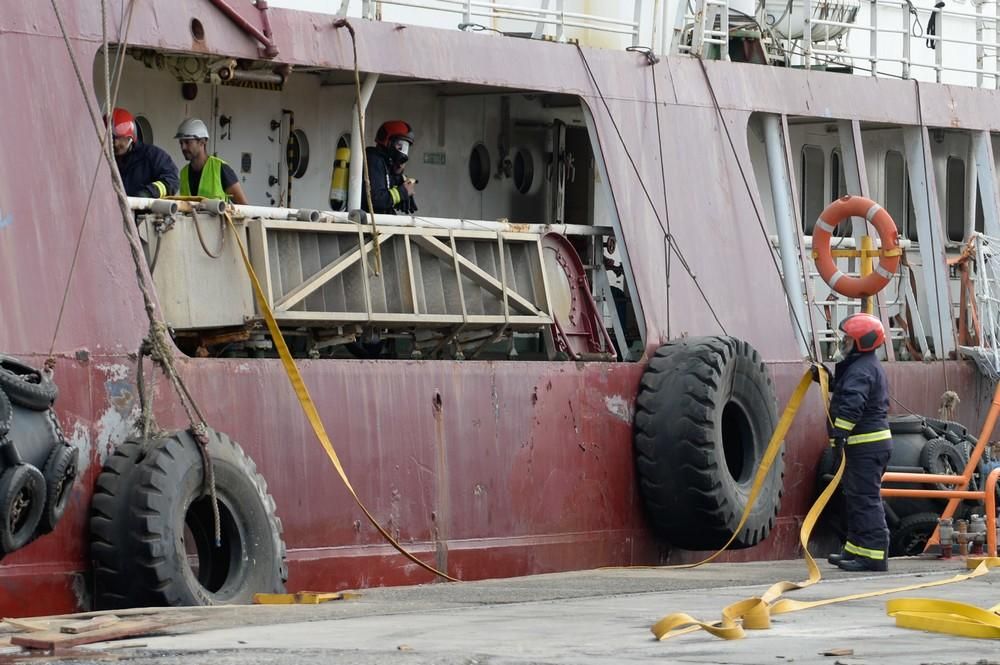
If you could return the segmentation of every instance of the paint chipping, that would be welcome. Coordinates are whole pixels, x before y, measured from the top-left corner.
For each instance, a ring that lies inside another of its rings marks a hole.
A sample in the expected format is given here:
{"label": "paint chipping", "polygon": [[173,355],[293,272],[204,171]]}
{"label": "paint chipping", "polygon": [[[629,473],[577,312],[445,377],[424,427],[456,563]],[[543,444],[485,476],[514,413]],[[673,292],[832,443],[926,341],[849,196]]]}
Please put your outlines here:
{"label": "paint chipping", "polygon": [[[89,467],[92,459],[93,451],[91,439],[89,435],[89,431],[84,423],[80,421],[75,421],[70,429],[66,434],[68,443],[73,447],[79,450],[79,476],[83,476]],[[101,456],[100,461],[102,465],[105,457]]]}
{"label": "paint chipping", "polygon": [[97,369],[105,373],[106,377],[109,382],[120,382],[127,379],[131,370],[131,369],[128,365],[120,364],[116,364],[112,365],[98,365]]}
{"label": "paint chipping", "polygon": [[622,395],[612,395],[605,398],[606,409],[617,418],[629,424],[633,422],[633,413],[631,404]]}

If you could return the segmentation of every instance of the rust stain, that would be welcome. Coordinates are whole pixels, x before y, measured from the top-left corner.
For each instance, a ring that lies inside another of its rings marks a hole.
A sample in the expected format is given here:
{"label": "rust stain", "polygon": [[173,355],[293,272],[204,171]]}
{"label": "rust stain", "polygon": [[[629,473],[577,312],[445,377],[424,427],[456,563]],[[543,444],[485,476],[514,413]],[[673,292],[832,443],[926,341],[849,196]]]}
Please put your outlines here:
{"label": "rust stain", "polygon": [[448,570],[448,551],[447,547],[448,533],[448,524],[450,517],[450,506],[448,490],[449,480],[445,428],[443,414],[443,400],[439,391],[435,391],[432,401],[432,405],[435,424],[435,433],[436,465],[435,473],[436,495],[436,509],[432,512],[431,517],[433,524],[432,531],[435,543],[436,567],[443,572]]}

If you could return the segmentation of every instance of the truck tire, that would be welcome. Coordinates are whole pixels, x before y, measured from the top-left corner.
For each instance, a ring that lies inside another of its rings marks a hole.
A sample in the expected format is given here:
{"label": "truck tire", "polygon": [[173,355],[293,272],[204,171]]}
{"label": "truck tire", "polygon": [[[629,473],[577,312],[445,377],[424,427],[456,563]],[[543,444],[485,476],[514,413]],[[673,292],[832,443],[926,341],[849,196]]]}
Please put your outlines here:
{"label": "truck tire", "polygon": [[46,410],[52,406],[58,395],[58,390],[55,384],[47,379],[38,370],[7,356],[0,356],[0,389],[5,392],[13,404],[40,411]]}
{"label": "truck tire", "polygon": [[[635,443],[639,491],[653,529],[674,546],[694,550],[716,549],[724,544],[734,532],[747,505],[752,482],[778,420],[777,407],[770,376],[758,353],[747,343],[732,337],[697,337],[670,343],[658,350],[643,375],[636,402]],[[781,502],[784,463],[782,450],[770,469],[758,499],[731,546],[736,549],[753,546],[764,540],[774,525]]]}

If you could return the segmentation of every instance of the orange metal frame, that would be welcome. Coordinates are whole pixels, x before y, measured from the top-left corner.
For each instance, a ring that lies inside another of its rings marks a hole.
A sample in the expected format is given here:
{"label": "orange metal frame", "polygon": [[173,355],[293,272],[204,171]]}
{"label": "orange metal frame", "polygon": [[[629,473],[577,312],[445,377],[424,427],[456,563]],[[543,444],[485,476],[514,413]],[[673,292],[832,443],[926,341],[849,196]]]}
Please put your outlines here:
{"label": "orange metal frame", "polygon": [[[882,497],[892,497],[949,498],[948,504],[942,514],[942,518],[951,518],[962,499],[974,499],[981,500],[985,503],[988,556],[997,557],[996,510],[996,501],[995,490],[1000,474],[1000,468],[993,469],[985,481],[983,490],[976,491],[963,489],[967,487],[972,475],[993,432],[1000,412],[1000,382],[995,389],[990,409],[985,420],[977,442],[961,475],[924,474],[912,473],[890,472],[883,474],[882,482],[902,482],[928,484],[932,483],[953,485],[957,488],[947,490],[933,489],[912,489],[882,488],[881,493]],[[931,546],[939,543],[939,529],[935,528],[925,547],[925,552]]]}

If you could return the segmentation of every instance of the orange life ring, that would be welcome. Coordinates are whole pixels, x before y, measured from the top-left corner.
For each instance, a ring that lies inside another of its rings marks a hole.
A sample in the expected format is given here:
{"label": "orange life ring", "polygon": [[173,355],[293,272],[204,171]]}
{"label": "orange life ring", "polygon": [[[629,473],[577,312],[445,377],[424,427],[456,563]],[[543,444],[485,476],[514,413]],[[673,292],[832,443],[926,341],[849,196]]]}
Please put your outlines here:
{"label": "orange life ring", "polygon": [[[813,256],[818,272],[831,289],[845,296],[856,298],[873,296],[884,288],[898,269],[901,256],[896,225],[887,211],[880,205],[865,197],[846,195],[829,204],[821,214],[813,231]],[[882,254],[873,272],[863,277],[849,276],[839,270],[832,255],[830,244],[832,232],[842,222],[851,217],[863,217],[874,226],[881,241]]]}

